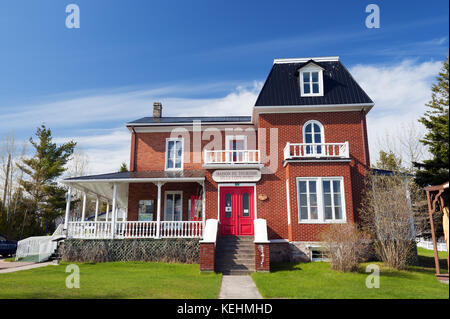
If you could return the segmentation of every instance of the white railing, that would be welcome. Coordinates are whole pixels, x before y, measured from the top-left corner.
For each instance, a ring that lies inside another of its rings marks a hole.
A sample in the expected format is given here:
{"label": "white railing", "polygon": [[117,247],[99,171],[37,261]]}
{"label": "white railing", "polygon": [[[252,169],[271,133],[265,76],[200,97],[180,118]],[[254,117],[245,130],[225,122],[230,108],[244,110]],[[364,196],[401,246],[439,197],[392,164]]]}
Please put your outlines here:
{"label": "white railing", "polygon": [[260,150],[205,150],[204,153],[204,164],[260,164]]}
{"label": "white railing", "polygon": [[157,221],[122,221],[116,223],[116,238],[157,238]]}
{"label": "white railing", "polygon": [[[67,238],[94,239],[101,239],[116,238],[120,239],[129,238],[158,238],[158,221],[120,221],[116,222],[115,233],[113,237],[113,222],[100,221],[94,222],[82,221],[80,222],[69,222],[67,230]],[[203,221],[161,221],[159,238],[201,238],[203,235]]]}
{"label": "white railing", "polygon": [[288,142],[284,149],[284,159],[305,158],[349,158],[349,146],[348,142],[342,143],[290,143]]}
{"label": "white railing", "polygon": [[203,221],[161,221],[161,229],[160,238],[201,238],[203,234]]}
{"label": "white railing", "polygon": [[108,238],[112,238],[112,222],[100,221],[95,222],[83,221],[76,222],[69,222],[67,230],[67,237],[70,238],[95,239]]}
{"label": "white railing", "polygon": [[[434,250],[434,246],[432,241],[417,241],[416,243],[418,247],[421,247],[430,250]],[[438,242],[437,245],[437,250],[440,251],[447,251],[447,247],[445,242]]]}

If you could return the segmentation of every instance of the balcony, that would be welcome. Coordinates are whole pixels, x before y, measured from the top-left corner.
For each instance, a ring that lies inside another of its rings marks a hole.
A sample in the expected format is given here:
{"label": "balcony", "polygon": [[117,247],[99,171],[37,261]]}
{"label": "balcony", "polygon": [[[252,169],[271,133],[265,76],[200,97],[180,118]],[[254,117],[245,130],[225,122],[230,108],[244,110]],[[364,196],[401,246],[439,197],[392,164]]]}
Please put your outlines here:
{"label": "balcony", "polygon": [[205,150],[204,153],[204,168],[226,168],[235,167],[258,168],[262,166],[260,159],[260,150]]}
{"label": "balcony", "polygon": [[347,140],[346,142],[342,143],[287,143],[284,149],[284,160],[307,159],[349,159],[349,145]]}

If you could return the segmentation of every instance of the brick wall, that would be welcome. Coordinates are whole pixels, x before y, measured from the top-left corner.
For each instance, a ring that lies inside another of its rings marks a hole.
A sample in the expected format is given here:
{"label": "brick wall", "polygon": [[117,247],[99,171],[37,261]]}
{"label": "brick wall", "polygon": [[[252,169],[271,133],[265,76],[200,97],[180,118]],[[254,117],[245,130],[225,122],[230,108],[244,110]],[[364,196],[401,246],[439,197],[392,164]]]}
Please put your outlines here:
{"label": "brick wall", "polygon": [[[365,122],[365,115],[359,112],[318,112],[314,113],[260,114],[258,125],[259,134],[263,133],[260,129],[265,128],[268,132],[270,128],[278,128],[278,133],[277,170],[272,174],[263,175],[262,179],[257,185],[257,194],[268,194],[268,199],[264,201],[258,200],[257,205],[258,217],[266,219],[268,226],[268,234],[270,239],[288,239],[292,241],[314,241],[318,240],[319,233],[327,226],[323,224],[298,224],[297,194],[296,177],[325,176],[344,176],[344,181],[347,221],[355,220],[357,211],[361,201],[360,193],[363,187],[363,179],[369,164],[369,160]],[[283,167],[283,150],[287,142],[296,143],[303,143],[302,125],[310,120],[316,120],[322,123],[324,130],[325,143],[342,143],[348,140],[351,162],[290,163]],[[291,225],[288,226],[286,195],[286,179],[289,180],[291,215]],[[258,141],[262,141],[261,136]]]}
{"label": "brick wall", "polygon": [[215,267],[215,244],[213,243],[200,243],[200,271],[214,271]]}
{"label": "brick wall", "polygon": [[255,271],[270,271],[270,244],[268,243],[256,243],[254,244],[255,252]]}
{"label": "brick wall", "polygon": [[[129,187],[128,210],[128,221],[134,221],[138,220],[138,212],[139,200],[154,200],[154,220],[156,220],[157,208],[157,186],[152,183],[130,183]],[[161,193],[161,220],[164,220],[164,195],[166,191],[182,191],[183,215],[182,220],[189,220],[188,211],[188,202],[191,196],[198,195],[201,188],[201,184],[190,182],[188,183],[167,183],[162,186]]]}

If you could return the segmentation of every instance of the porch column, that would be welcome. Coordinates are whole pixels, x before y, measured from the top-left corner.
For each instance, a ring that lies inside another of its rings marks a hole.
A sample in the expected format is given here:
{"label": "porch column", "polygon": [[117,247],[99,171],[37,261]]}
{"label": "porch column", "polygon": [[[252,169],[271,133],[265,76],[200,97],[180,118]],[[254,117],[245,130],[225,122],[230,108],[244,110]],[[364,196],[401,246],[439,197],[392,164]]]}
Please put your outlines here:
{"label": "porch column", "polygon": [[86,201],[87,197],[86,192],[83,192],[83,197],[82,212],[81,221],[83,221],[84,223],[85,219],[86,205]]}
{"label": "porch column", "polygon": [[71,192],[72,188],[70,186],[68,189],[66,201],[66,207],[64,223],[63,229],[66,230],[68,227],[69,215],[71,203]]}
{"label": "porch column", "polygon": [[117,212],[116,208],[117,204],[117,185],[118,184],[114,183],[113,188],[113,192],[112,211],[112,225],[111,229],[112,231],[112,235],[113,239],[115,237],[116,221],[116,216]]}
{"label": "porch column", "polygon": [[95,216],[94,221],[97,222],[99,209],[99,198],[97,195],[96,200]]}
{"label": "porch column", "polygon": [[157,225],[156,234],[156,238],[160,238],[160,225],[161,221],[160,217],[161,213],[161,190],[162,184],[163,183],[159,182],[157,184],[158,189],[157,202]]}

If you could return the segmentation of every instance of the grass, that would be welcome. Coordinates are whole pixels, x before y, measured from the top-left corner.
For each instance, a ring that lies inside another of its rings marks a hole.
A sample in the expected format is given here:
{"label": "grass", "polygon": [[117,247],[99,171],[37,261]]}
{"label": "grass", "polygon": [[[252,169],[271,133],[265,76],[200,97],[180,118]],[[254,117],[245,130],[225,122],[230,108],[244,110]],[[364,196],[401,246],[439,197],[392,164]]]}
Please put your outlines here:
{"label": "grass", "polygon": [[[365,284],[368,275],[365,271],[365,267],[370,263],[361,264],[358,272],[350,273],[344,273],[331,270],[329,263],[321,262],[290,264],[280,264],[272,265],[272,273],[254,273],[252,276],[263,298],[333,299],[449,299],[449,286],[436,280],[432,250],[431,257],[427,256],[430,252],[418,250],[419,260],[423,257],[432,259],[433,263],[432,267],[415,266],[403,271],[390,270],[380,262],[374,263],[380,266],[380,288],[368,289]],[[446,258],[446,255],[442,254],[442,258]]]}
{"label": "grass", "polygon": [[221,275],[212,273],[200,274],[199,264],[180,264],[137,262],[113,262],[92,264],[87,263],[77,264],[80,268],[80,288],[67,289],[65,283],[68,275],[65,271],[67,263],[62,263],[57,266],[50,265],[45,267],[12,273],[0,274],[0,299],[15,298],[105,298],[188,299],[192,298],[207,299],[217,298],[220,289]]}

